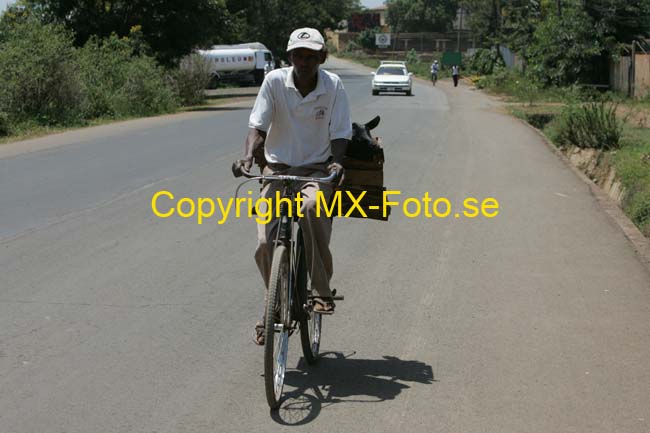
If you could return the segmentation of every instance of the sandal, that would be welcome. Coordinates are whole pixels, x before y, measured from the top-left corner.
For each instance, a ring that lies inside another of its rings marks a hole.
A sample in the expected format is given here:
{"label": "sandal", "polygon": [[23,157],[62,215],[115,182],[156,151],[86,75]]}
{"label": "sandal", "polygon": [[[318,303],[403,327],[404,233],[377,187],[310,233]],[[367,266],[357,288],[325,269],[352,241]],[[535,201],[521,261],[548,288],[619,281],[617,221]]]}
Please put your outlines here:
{"label": "sandal", "polygon": [[329,314],[333,314],[335,311],[335,305],[331,297],[312,297],[313,305],[313,312],[316,313],[325,315]]}
{"label": "sandal", "polygon": [[265,331],[264,333],[265,328],[263,323],[261,322],[257,322],[254,328],[253,335],[252,335],[254,343],[257,345],[262,346],[265,344]]}

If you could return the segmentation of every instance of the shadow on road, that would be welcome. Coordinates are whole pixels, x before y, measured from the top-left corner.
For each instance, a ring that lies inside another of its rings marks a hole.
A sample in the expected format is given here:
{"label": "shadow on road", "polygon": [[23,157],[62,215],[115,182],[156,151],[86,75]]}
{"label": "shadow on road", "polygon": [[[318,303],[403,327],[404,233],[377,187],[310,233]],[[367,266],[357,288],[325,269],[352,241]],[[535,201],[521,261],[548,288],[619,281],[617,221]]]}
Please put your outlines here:
{"label": "shadow on road", "polygon": [[270,412],[272,419],[281,425],[302,425],[310,423],[317,418],[323,406],[339,403],[376,403],[394,399],[405,389],[409,388],[408,382],[431,384],[435,381],[432,367],[419,361],[410,361],[388,356],[376,360],[366,359],[353,359],[354,352],[348,355],[338,352],[330,352],[322,355],[316,366],[308,366],[303,357],[295,370],[288,370],[285,377],[285,398],[279,410]]}

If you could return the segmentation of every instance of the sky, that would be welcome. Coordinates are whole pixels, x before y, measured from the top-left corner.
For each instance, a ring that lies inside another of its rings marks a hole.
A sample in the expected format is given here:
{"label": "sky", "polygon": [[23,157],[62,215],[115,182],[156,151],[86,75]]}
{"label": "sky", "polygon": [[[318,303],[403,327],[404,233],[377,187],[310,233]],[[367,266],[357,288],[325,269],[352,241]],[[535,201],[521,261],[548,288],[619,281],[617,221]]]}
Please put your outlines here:
{"label": "sky", "polygon": [[13,3],[13,0],[0,0],[0,11],[4,11],[6,8],[8,4]]}
{"label": "sky", "polygon": [[[364,6],[368,8],[372,8],[374,7],[381,6],[384,2],[384,0],[362,0],[361,3]],[[4,0],[0,0],[0,2],[2,1]]]}

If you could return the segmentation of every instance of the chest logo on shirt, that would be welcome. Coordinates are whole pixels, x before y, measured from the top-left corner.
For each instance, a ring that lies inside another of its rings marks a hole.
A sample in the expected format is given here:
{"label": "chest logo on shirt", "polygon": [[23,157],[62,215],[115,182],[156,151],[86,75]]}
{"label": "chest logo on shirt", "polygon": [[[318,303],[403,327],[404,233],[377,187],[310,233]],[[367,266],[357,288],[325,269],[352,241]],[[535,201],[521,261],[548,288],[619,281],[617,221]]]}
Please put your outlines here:
{"label": "chest logo on shirt", "polygon": [[327,112],[327,107],[320,106],[314,108],[315,118],[315,120],[322,120],[325,118],[326,110]]}

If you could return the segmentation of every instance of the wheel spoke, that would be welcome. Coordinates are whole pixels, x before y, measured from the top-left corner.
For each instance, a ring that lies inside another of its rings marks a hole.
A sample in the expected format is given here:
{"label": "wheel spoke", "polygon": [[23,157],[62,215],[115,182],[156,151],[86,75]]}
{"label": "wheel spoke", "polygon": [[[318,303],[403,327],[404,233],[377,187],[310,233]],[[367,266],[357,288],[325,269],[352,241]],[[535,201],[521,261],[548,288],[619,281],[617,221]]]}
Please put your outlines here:
{"label": "wheel spoke", "polygon": [[274,389],[277,400],[280,398],[282,392],[286,369],[288,350],[288,346],[289,336],[287,331],[280,333],[280,337],[278,343],[278,350],[275,358],[276,362],[274,378]]}

